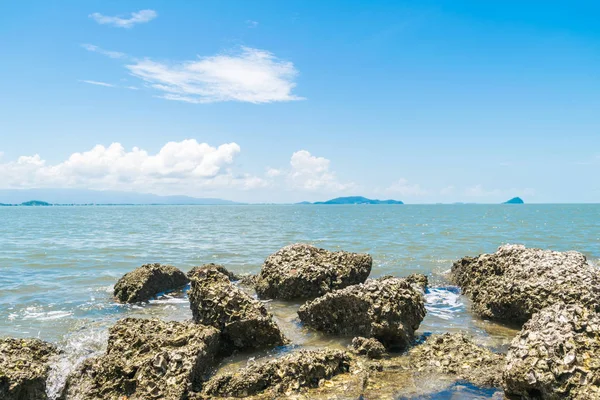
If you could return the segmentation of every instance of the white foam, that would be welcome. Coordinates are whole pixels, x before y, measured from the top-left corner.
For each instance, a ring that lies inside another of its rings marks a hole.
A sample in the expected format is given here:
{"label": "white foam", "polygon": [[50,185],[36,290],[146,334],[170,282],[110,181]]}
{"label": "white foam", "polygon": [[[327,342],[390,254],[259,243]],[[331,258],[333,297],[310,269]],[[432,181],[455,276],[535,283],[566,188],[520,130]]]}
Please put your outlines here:
{"label": "white foam", "polygon": [[434,287],[429,289],[425,295],[427,312],[432,315],[445,320],[451,320],[459,313],[464,312],[465,306],[459,294],[445,288],[438,288]]}
{"label": "white foam", "polygon": [[40,321],[53,320],[64,318],[73,315],[73,312],[64,310],[45,311],[40,307],[30,306],[32,307],[28,307],[19,314],[17,313],[13,313],[8,316],[9,320],[14,320],[20,317],[20,319],[25,320],[36,320]]}

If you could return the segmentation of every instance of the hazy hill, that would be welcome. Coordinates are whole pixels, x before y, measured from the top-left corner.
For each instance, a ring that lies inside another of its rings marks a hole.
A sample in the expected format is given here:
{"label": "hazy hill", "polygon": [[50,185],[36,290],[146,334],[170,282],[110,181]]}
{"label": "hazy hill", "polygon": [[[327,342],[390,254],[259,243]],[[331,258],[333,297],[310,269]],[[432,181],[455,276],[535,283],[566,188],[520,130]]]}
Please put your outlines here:
{"label": "hazy hill", "polygon": [[[384,200],[370,199],[360,196],[352,196],[348,197],[340,197],[332,199],[327,201],[321,202],[315,202],[311,204],[337,205],[350,204],[403,204],[403,201],[391,200]],[[307,202],[304,202],[300,204],[307,204]]]}

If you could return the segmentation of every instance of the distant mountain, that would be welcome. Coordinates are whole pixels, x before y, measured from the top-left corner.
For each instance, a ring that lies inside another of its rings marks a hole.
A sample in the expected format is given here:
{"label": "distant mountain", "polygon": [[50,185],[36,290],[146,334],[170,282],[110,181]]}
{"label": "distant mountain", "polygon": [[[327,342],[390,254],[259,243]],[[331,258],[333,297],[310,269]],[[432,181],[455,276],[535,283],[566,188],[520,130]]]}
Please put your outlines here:
{"label": "distant mountain", "polygon": [[[320,205],[333,205],[356,204],[376,204],[374,205],[383,204],[405,204],[401,201],[393,200],[378,200],[370,199],[360,196],[352,196],[348,197],[342,197],[336,198],[323,202],[315,202],[311,204]],[[304,202],[300,204],[310,204],[312,203]]]}
{"label": "distant mountain", "polygon": [[504,204],[524,204],[524,201],[519,197],[515,197],[503,203]]}
{"label": "distant mountain", "polygon": [[23,206],[49,206],[52,204],[43,201],[35,200],[30,200],[32,201],[27,201],[20,204]]}
{"label": "distant mountain", "polygon": [[101,191],[81,189],[8,189],[4,190],[0,190],[0,203],[15,204],[31,201],[31,199],[44,199],[44,202],[52,204],[127,204],[141,205],[145,204],[168,205],[217,205],[240,204],[231,201],[214,198],[197,198],[186,196],[162,196],[144,193],[113,191]]}

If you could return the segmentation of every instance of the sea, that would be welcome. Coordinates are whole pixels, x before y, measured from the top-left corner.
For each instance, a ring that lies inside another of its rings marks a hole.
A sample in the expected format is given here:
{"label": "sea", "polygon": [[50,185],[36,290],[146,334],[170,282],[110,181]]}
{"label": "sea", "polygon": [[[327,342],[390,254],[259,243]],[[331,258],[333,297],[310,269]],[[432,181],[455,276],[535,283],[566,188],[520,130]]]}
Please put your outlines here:
{"label": "sea", "polygon": [[[558,251],[574,250],[582,252],[592,264],[600,265],[600,205],[590,204],[458,205],[230,205],[208,206],[92,206],[0,207],[0,336],[33,337],[56,343],[64,351],[53,363],[48,388],[51,399],[58,394],[68,373],[88,357],[101,353],[106,348],[107,330],[117,320],[126,317],[154,317],[172,320],[190,320],[191,314],[185,291],[163,295],[145,304],[125,305],[116,303],[112,295],[114,283],[124,274],[143,264],[156,262],[174,265],[185,271],[206,263],[219,263],[236,273],[258,273],[265,258],[285,245],[302,242],[328,249],[370,253],[374,261],[371,276],[423,273],[429,277],[430,286],[426,294],[427,314],[417,334],[467,331],[478,342],[497,351],[505,351],[516,332],[514,328],[479,319],[471,313],[468,300],[446,279],[452,263],[462,257],[494,252],[501,244],[512,243]],[[295,312],[302,303],[271,301],[265,303],[295,347],[346,346],[348,339],[328,337],[302,327]],[[493,390],[454,385],[436,390],[424,387],[422,396],[406,398],[465,399],[498,398],[499,394]],[[230,365],[240,365],[244,360],[230,360]]]}

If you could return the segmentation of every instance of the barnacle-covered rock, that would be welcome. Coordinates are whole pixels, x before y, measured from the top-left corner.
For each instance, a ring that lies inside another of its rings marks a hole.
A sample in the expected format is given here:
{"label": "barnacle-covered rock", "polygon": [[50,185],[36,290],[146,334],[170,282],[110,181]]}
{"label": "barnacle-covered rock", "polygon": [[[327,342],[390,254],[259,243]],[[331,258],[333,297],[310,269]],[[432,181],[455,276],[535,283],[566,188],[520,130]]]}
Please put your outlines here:
{"label": "barnacle-covered rock", "polygon": [[426,275],[417,273],[413,273],[405,277],[398,277],[391,275],[385,275],[376,279],[382,281],[383,280],[391,278],[397,278],[404,279],[424,292],[428,285],[428,279]]}
{"label": "barnacle-covered rock", "polygon": [[210,263],[199,266],[193,267],[187,274],[187,278],[192,279],[196,275],[200,273],[209,269],[217,271],[225,275],[232,281],[236,281],[240,279],[237,275],[227,270],[224,266],[219,264]]}
{"label": "barnacle-covered rock", "polygon": [[468,381],[480,386],[499,387],[501,383],[504,364],[504,356],[493,352],[474,343],[471,338],[462,333],[433,334],[422,343],[409,351],[410,364],[414,371],[423,372],[430,372],[453,375],[458,379]]}
{"label": "barnacle-covered rock", "polygon": [[593,310],[600,311],[600,271],[586,262],[586,258],[580,253],[572,251],[562,252],[526,248],[521,245],[506,245],[500,247],[496,253],[464,258],[454,263],[452,270],[452,279],[472,301],[473,310],[482,317],[522,324],[536,312],[558,302],[570,303],[579,302]]}
{"label": "barnacle-covered rock", "polygon": [[306,244],[294,244],[281,249],[267,258],[257,278],[255,288],[260,298],[289,300],[298,299],[311,299],[325,294],[333,290],[364,282],[370,274],[372,263],[372,257],[367,254],[350,253],[342,251],[332,252]]}
{"label": "barnacle-covered rock", "polygon": [[221,331],[223,351],[229,353],[234,350],[241,350],[273,347],[287,343],[286,339],[275,322],[273,321],[272,316],[261,302],[252,298],[242,290],[232,285],[227,276],[215,270],[208,269],[194,275],[191,282],[191,288],[188,294],[194,321],[198,323],[215,327]]}
{"label": "barnacle-covered rock", "polygon": [[299,309],[298,314],[303,323],[318,330],[328,333],[352,336],[357,335],[376,338],[389,349],[399,350],[408,346],[425,315],[425,310],[423,294],[408,281],[404,279],[394,278],[389,278],[381,280],[369,280],[365,283],[334,291],[305,304]]}
{"label": "barnacle-covered rock", "polygon": [[66,400],[135,399],[158,399],[175,400],[186,399],[189,391],[200,390],[203,378],[215,361],[219,346],[219,332],[214,328],[191,323],[169,322],[131,318],[126,318],[118,322],[110,329],[107,352],[103,355],[86,360],[81,367],[70,376],[62,396]]}
{"label": "barnacle-covered rock", "polygon": [[127,303],[132,303],[150,300],[158,294],[183,288],[189,281],[185,274],[174,266],[164,265],[157,263],[153,264],[146,264],[124,275],[116,284],[114,288],[114,295],[120,302]]}
{"label": "barnacle-covered rock", "polygon": [[250,365],[233,373],[219,374],[208,381],[204,386],[203,392],[212,398],[217,397],[244,397],[267,391],[275,398],[296,390],[307,387],[317,387],[322,380],[348,371],[350,364],[350,357],[346,352],[338,350],[300,350],[285,356]]}
{"label": "barnacle-covered rock", "polygon": [[354,337],[350,346],[351,350],[356,354],[360,355],[364,355],[372,359],[378,359],[386,354],[386,350],[382,343],[376,339],[372,338],[359,337]]}
{"label": "barnacle-covered rock", "polygon": [[47,398],[46,391],[46,382],[49,371],[49,359],[57,353],[57,348],[53,345],[37,339],[27,339],[1,338],[0,343],[0,400],[42,400]]}
{"label": "barnacle-covered rock", "polygon": [[503,376],[505,393],[515,399],[575,399],[579,400],[600,399],[600,315],[580,305],[574,304],[567,305],[558,303],[535,314],[523,327],[520,333],[513,339],[506,358],[506,366]]}

